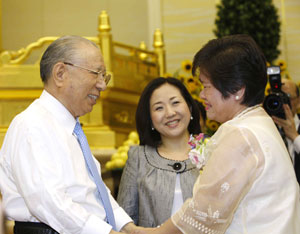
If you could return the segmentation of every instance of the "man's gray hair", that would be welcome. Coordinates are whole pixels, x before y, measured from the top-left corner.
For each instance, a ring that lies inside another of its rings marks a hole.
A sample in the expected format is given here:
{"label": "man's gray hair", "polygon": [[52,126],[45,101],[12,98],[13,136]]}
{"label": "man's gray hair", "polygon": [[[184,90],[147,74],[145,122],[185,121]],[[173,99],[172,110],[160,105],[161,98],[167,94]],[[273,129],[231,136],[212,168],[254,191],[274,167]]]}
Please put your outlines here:
{"label": "man's gray hair", "polygon": [[53,67],[56,63],[61,62],[70,62],[74,59],[77,54],[79,46],[77,46],[83,43],[88,44],[94,45],[92,46],[98,47],[95,43],[85,38],[78,36],[63,36],[51,43],[44,53],[41,59],[40,64],[40,75],[43,82],[43,83],[47,83],[48,80],[51,75]]}

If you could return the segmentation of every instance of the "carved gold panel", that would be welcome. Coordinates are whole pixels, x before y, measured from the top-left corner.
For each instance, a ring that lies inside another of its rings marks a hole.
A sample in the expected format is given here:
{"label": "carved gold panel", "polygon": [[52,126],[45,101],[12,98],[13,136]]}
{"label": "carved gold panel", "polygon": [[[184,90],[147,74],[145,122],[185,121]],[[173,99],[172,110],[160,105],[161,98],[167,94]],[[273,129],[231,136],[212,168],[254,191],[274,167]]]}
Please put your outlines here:
{"label": "carved gold panel", "polygon": [[[135,129],[135,114],[136,108],[140,94],[147,83],[154,78],[163,75],[165,68],[164,58],[165,54],[160,31],[156,31],[154,37],[154,51],[146,50],[142,42],[140,48],[113,41],[108,16],[106,12],[102,12],[99,17],[99,24],[98,29],[99,33],[97,37],[88,37],[86,38],[98,44],[101,49],[104,60],[107,70],[112,76],[111,81],[108,86],[106,91],[101,92],[101,97],[94,107],[92,112],[80,117],[80,119],[90,145],[95,155],[99,154],[110,155],[126,138],[129,132]],[[27,107],[35,99],[39,97],[43,89],[43,85],[40,78],[39,69],[39,61],[41,56],[47,45],[59,37],[44,37],[16,51],[3,51],[0,55],[0,144],[2,144],[3,138],[8,127],[13,118]]]}

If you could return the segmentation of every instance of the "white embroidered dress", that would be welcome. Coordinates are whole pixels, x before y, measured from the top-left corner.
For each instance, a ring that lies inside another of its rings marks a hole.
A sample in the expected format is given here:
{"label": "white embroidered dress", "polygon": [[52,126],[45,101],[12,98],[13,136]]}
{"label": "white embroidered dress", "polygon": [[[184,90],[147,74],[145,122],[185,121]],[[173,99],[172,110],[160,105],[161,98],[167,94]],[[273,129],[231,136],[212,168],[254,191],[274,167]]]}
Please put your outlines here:
{"label": "white embroidered dress", "polygon": [[209,158],[202,174],[195,183],[193,191],[193,198],[187,200],[182,207],[172,218],[172,222],[185,234],[204,233],[214,234],[218,233],[237,234],[293,234],[300,233],[300,221],[299,188],[290,158],[283,142],[272,120],[261,107],[256,106],[247,109],[231,120],[221,125],[217,131],[207,144],[207,150],[209,154]]}

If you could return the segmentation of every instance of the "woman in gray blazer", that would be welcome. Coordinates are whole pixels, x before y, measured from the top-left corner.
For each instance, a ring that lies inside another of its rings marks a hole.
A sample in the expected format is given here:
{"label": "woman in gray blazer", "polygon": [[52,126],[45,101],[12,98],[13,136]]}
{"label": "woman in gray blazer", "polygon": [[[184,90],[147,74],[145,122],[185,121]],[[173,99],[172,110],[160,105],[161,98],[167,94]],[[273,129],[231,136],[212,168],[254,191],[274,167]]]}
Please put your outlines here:
{"label": "woman in gray blazer", "polygon": [[128,159],[122,175],[118,196],[118,202],[131,217],[137,225],[147,227],[155,227],[159,225],[169,218],[183,203],[187,198],[192,197],[192,190],[195,180],[199,175],[199,171],[191,162],[188,157],[188,153],[190,149],[188,142],[190,134],[200,134],[199,113],[197,105],[183,84],[178,80],[174,78],[158,78],[151,81],[144,90],[141,96],[137,107],[136,116],[136,125],[140,141],[140,145],[131,147],[128,153]]}

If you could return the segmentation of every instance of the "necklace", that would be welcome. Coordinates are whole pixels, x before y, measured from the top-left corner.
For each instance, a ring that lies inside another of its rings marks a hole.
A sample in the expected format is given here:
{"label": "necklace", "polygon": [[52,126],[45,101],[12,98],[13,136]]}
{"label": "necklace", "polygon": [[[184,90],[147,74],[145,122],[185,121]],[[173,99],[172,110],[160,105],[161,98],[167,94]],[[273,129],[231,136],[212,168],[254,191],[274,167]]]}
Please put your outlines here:
{"label": "necklace", "polygon": [[177,161],[183,161],[187,159],[188,159],[188,154],[190,150],[189,146],[187,149],[188,150],[177,151],[171,150],[164,148],[157,148],[157,152],[159,155],[160,156],[167,159]]}

